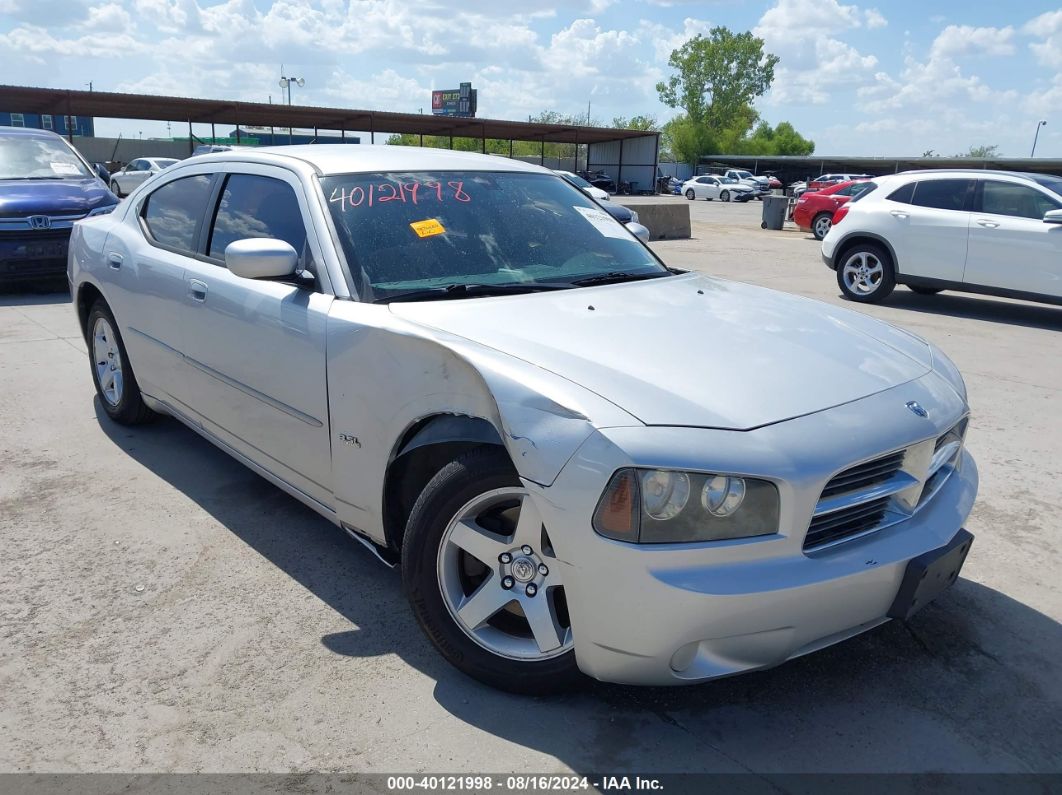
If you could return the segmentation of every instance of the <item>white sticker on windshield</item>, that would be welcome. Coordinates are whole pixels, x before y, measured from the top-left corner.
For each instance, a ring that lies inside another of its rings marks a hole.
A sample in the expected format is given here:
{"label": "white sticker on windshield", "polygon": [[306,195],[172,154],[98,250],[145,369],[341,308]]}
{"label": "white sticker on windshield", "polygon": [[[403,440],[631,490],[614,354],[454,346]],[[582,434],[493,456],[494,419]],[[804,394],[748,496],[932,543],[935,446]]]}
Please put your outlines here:
{"label": "white sticker on windshield", "polygon": [[69,163],[55,162],[51,162],[50,165],[53,173],[60,175],[78,175],[80,172],[77,166]]}
{"label": "white sticker on windshield", "polygon": [[621,239],[629,239],[630,235],[618,221],[602,209],[577,206],[572,207],[596,229],[602,236]]}

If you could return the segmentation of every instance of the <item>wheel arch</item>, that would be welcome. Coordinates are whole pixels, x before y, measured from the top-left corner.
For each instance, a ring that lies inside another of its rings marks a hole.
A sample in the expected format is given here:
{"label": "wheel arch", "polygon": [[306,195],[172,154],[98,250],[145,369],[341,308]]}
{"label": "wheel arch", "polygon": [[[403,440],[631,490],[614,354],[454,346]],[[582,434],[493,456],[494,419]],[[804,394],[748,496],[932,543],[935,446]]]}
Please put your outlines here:
{"label": "wheel arch", "polygon": [[867,243],[883,247],[890,257],[896,277],[900,275],[899,263],[894,249],[890,243],[883,237],[874,233],[860,231],[851,233],[843,238],[837,245],[833,259],[835,271],[839,268],[845,255],[855,246],[862,243]]}
{"label": "wheel arch", "polygon": [[494,424],[483,417],[446,413],[438,413],[421,418],[410,424],[396,442],[385,472],[382,517],[387,546],[397,550],[401,548],[407,522],[416,500],[427,484],[442,468],[465,452],[475,447],[490,446],[500,448],[512,462],[511,456]]}
{"label": "wheel arch", "polygon": [[76,307],[80,326],[83,336],[87,341],[89,332],[87,327],[88,317],[92,307],[99,299],[109,306],[101,291],[92,282],[83,282],[78,288],[76,298]]}

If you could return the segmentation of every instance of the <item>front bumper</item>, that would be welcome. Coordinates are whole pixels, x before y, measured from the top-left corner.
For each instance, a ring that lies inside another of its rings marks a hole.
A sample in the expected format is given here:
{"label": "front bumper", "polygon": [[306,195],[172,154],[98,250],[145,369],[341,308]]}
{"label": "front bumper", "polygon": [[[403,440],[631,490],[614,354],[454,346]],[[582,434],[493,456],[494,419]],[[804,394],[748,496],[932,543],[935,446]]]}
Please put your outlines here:
{"label": "front bumper", "polygon": [[[825,550],[805,552],[801,545],[823,486],[836,471],[855,461],[943,432],[964,410],[961,399],[943,389],[916,390],[909,384],[846,406],[747,432],[676,428],[602,429],[587,441],[550,488],[539,489],[545,523],[560,560],[580,669],[598,679],[623,683],[657,685],[683,684],[770,667],[858,634],[887,621],[909,560],[948,544],[959,533],[973,505],[978,479],[974,461],[964,452],[959,466],[929,501],[907,520]],[[592,531],[588,519],[605,484],[617,467],[636,466],[705,470],[776,478],[783,506],[780,533],[771,536],[703,544],[634,545],[607,540]],[[938,397],[930,414],[941,422],[917,418],[896,398],[914,393],[923,405]],[[866,411],[882,420],[867,428]]]}
{"label": "front bumper", "polygon": [[0,281],[8,282],[48,278],[65,275],[70,232],[68,228],[43,232],[18,232],[4,231],[0,232]]}

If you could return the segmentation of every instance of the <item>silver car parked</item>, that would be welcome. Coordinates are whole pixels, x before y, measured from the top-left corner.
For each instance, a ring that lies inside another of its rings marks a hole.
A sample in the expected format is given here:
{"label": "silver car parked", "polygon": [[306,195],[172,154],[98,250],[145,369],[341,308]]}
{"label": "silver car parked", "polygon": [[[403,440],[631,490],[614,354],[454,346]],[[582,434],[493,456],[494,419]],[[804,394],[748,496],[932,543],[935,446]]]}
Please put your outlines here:
{"label": "silver car parked", "polygon": [[123,168],[111,174],[110,183],[110,188],[113,193],[120,198],[125,196],[149,178],[180,161],[172,158],[138,158],[131,161]]}
{"label": "silver car parked", "polygon": [[963,380],[944,354],[917,337],[852,311],[762,289],[670,269],[582,192],[546,170],[516,161],[450,151],[321,145],[213,154],[183,161],[136,190],[113,214],[77,223],[71,243],[69,275],[100,404],[113,421],[131,424],[170,414],[387,558],[397,559],[415,617],[443,656],[470,676],[511,691],[544,692],[571,684],[580,674],[629,684],[679,684],[772,666],[916,611],[955,580],[973,538],[961,528],[974,503],[978,471],[963,446],[968,411]]}

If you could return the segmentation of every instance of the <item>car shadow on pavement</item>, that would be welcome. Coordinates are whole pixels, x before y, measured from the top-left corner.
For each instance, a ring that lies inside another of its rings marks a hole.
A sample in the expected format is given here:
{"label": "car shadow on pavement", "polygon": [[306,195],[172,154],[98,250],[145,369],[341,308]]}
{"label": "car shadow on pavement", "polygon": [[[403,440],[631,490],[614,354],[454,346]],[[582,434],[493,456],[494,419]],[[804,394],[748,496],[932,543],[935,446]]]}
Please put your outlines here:
{"label": "car shadow on pavement", "polygon": [[[331,524],[171,418],[133,429],[116,426],[96,402],[100,427],[115,445],[189,498],[250,547],[351,623],[351,629],[321,637],[322,645],[335,654],[368,659],[393,654],[434,680],[435,701],[474,733],[480,731],[559,760],[567,768],[586,773],[688,772],[1057,771],[1061,765],[1056,738],[1062,735],[1062,629],[1056,621],[995,590],[964,579],[907,624],[893,622],[841,644],[765,671],[683,688],[637,688],[587,682],[583,688],[558,697],[528,698],[495,691],[464,676],[443,661],[417,626],[402,592],[400,577]],[[502,758],[484,758],[481,772],[513,770]],[[557,771],[557,765],[547,760],[539,772]]]}
{"label": "car shadow on pavement", "polygon": [[904,309],[922,313],[940,315],[1057,331],[1062,330],[1062,306],[1010,302],[989,297],[950,293],[931,295],[920,295],[901,287],[887,299],[882,306]]}

